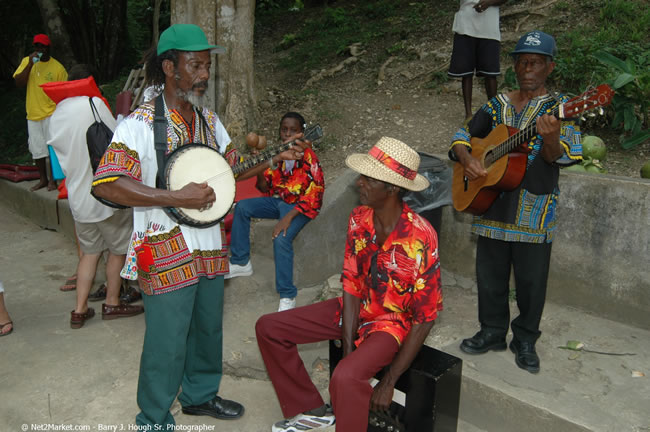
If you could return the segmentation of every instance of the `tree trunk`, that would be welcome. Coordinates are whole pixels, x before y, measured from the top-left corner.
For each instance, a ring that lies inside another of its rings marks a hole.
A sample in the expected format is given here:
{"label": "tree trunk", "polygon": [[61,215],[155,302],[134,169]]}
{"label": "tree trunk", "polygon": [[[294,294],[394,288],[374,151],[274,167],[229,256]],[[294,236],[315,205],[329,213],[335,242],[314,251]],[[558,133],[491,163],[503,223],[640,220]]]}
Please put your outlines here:
{"label": "tree trunk", "polygon": [[126,33],[123,29],[127,27],[127,0],[111,0],[103,2],[103,29],[99,36],[101,39],[100,45],[95,44],[95,49],[99,51],[97,54],[98,59],[95,60],[99,67],[99,76],[107,80],[116,78],[123,64],[123,54],[126,42]]}
{"label": "tree trunk", "polygon": [[68,32],[63,23],[59,8],[56,0],[36,0],[44,23],[46,27],[48,35],[52,42],[51,55],[59,61],[67,70],[76,63]]}
{"label": "tree trunk", "polygon": [[211,101],[233,141],[237,142],[258,125],[260,117],[256,101],[254,81],[253,47],[255,0],[207,0],[200,2],[189,0],[172,0],[171,9],[171,23],[194,23],[202,27],[210,41],[226,48],[227,52],[213,57],[213,76],[210,81],[211,88],[214,89],[214,97]]}
{"label": "tree trunk", "polygon": [[156,43],[159,38],[159,24],[160,18],[161,0],[154,0],[153,24],[152,35],[152,43]]}

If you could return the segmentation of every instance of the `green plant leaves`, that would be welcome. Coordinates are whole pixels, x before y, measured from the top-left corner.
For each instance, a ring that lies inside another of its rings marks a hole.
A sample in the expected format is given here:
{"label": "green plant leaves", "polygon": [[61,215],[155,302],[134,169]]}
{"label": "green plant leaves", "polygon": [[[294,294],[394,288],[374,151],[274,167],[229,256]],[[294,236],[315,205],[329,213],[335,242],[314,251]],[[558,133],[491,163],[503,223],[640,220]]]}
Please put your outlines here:
{"label": "green plant leaves", "polygon": [[627,73],[621,73],[615,80],[613,85],[614,89],[618,89],[635,80],[635,76],[631,74]]}
{"label": "green plant leaves", "polygon": [[647,140],[650,139],[650,133],[649,129],[644,131],[641,131],[625,139],[620,145],[625,149],[629,149],[633,148]]}
{"label": "green plant leaves", "polygon": [[632,72],[629,67],[629,64],[622,60],[607,52],[603,50],[601,50],[594,53],[593,54],[594,57],[601,62],[606,65],[614,68],[625,73],[631,74]]}

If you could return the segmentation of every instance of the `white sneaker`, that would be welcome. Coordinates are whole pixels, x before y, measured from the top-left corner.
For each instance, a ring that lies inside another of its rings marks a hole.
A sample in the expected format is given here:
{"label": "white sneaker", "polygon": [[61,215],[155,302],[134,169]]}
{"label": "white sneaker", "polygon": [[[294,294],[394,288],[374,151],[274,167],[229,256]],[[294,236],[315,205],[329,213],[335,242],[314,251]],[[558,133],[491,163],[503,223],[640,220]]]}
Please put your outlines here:
{"label": "white sneaker", "polygon": [[244,276],[250,276],[253,274],[253,270],[252,265],[250,259],[247,264],[242,266],[237,264],[229,263],[229,273],[224,276],[224,279],[230,279],[235,277]]}
{"label": "white sneaker", "polygon": [[272,432],[300,432],[321,429],[327,428],[335,423],[335,416],[329,411],[323,416],[319,416],[304,414],[300,414],[295,417],[275,423],[272,427]]}
{"label": "white sneaker", "polygon": [[293,298],[281,298],[279,304],[278,312],[282,312],[283,311],[292,309],[296,307],[296,302],[295,297]]}

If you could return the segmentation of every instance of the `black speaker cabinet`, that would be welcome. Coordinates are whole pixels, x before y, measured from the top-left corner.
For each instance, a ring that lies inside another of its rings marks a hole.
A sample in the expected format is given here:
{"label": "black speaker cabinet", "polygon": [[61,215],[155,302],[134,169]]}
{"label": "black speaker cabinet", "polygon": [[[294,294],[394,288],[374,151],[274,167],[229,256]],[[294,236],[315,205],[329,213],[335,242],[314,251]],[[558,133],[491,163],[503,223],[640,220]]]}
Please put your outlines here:
{"label": "black speaker cabinet", "polygon": [[[368,432],[456,432],[459,406],[462,371],[462,360],[453,356],[425,345],[421,349],[408,370],[402,374],[395,387],[406,394],[405,407],[393,402],[389,415],[370,412]],[[329,351],[330,355],[330,376],[343,355],[340,340],[330,341]],[[383,370],[375,376],[379,380],[383,375]]]}

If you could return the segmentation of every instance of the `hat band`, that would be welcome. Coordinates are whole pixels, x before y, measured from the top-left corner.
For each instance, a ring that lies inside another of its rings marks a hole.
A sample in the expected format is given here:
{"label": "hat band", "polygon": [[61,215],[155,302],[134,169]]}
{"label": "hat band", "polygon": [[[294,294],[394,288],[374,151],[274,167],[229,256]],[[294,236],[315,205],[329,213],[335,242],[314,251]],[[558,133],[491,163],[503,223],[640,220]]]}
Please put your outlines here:
{"label": "hat band", "polygon": [[405,178],[409,180],[413,180],[416,178],[417,172],[404,165],[386,153],[378,147],[374,146],[369,152],[369,155],[391,170]]}

